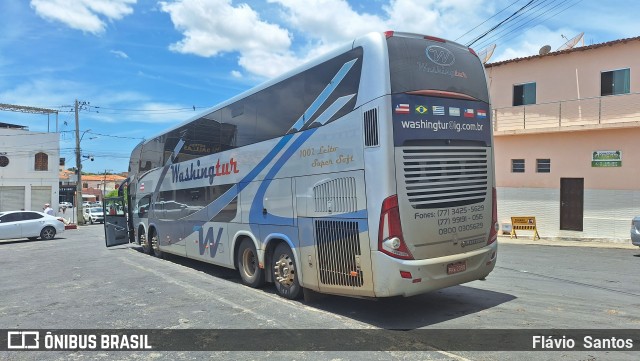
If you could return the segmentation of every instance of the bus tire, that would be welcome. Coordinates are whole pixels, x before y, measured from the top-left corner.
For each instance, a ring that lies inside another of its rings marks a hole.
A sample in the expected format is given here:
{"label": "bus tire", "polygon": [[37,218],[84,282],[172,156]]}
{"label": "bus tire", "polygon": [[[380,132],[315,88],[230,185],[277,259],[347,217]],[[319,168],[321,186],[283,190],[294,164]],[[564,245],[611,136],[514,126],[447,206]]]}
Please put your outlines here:
{"label": "bus tire", "polygon": [[236,258],[239,272],[243,282],[246,285],[253,288],[257,288],[263,286],[265,282],[265,271],[259,267],[259,260],[255,246],[251,239],[245,238],[241,243],[236,254]]}
{"label": "bus tire", "polygon": [[299,283],[295,263],[295,259],[292,251],[286,243],[281,243],[276,246],[272,259],[273,261],[271,269],[273,273],[273,278],[277,293],[283,297],[291,300],[300,298],[302,294],[302,288]]}
{"label": "bus tire", "polygon": [[147,237],[145,233],[141,233],[139,242],[142,247],[143,253],[148,254],[152,254],[152,248],[150,244],[149,238]]}
{"label": "bus tire", "polygon": [[156,231],[154,229],[149,231],[149,236],[153,255],[156,257],[160,258],[164,258],[164,254],[159,248],[159,239]]}

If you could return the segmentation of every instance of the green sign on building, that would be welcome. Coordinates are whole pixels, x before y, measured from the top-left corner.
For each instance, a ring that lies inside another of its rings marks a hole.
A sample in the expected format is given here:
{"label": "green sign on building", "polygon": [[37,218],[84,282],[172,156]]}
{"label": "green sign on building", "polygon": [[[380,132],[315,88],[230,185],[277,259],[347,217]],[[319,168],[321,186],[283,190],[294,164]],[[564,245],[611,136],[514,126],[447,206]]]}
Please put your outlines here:
{"label": "green sign on building", "polygon": [[594,151],[592,155],[592,161],[591,163],[592,167],[621,167],[622,163],[622,151]]}

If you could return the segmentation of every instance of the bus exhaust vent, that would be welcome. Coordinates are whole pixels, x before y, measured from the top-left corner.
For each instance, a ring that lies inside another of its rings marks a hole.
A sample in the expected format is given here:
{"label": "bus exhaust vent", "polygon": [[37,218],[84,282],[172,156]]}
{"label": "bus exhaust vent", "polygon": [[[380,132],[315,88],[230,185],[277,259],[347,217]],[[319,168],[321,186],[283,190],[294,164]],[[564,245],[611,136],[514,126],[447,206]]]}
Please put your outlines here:
{"label": "bus exhaust vent", "polygon": [[333,221],[315,220],[315,235],[320,282],[327,285],[331,285],[355,287],[362,287],[363,283],[363,274],[360,267],[360,244],[358,223],[351,221]]}
{"label": "bus exhaust vent", "polygon": [[488,160],[487,147],[404,147],[402,156],[406,196],[414,209],[423,209],[452,207],[473,204],[484,201],[488,191]]}
{"label": "bus exhaust vent", "polygon": [[315,212],[336,213],[342,213],[355,212],[357,209],[356,184],[354,177],[344,177],[331,180],[321,184],[316,185],[313,189],[315,208]]}
{"label": "bus exhaust vent", "polygon": [[368,110],[364,114],[364,123],[365,145],[366,147],[379,146],[378,125],[378,112],[377,108]]}

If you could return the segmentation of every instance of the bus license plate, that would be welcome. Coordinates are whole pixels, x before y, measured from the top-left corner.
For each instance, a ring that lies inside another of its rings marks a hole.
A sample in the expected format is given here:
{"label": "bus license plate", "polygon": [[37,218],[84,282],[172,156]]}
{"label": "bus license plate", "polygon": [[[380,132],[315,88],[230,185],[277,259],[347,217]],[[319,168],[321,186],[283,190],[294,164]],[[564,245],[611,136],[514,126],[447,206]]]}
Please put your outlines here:
{"label": "bus license plate", "polygon": [[465,271],[466,269],[466,261],[459,261],[461,262],[451,263],[447,265],[447,274],[449,274],[449,275]]}

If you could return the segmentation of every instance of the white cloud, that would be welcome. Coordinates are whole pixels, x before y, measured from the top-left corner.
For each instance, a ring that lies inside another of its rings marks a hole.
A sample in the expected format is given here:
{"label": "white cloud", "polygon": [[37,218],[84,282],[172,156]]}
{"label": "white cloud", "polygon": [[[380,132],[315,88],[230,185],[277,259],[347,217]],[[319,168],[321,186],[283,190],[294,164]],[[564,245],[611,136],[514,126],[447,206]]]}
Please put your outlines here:
{"label": "white cloud", "polygon": [[116,57],[125,58],[123,59],[128,59],[129,57],[125,52],[118,50],[110,50],[110,53],[114,54]]}
{"label": "white cloud", "polygon": [[[434,0],[425,1],[415,0],[392,0],[382,7],[382,16],[365,12],[359,13],[345,0],[268,0],[269,4],[280,6],[283,25],[273,24],[261,19],[259,14],[247,4],[233,6],[230,0],[176,0],[160,2],[161,10],[169,14],[175,28],[183,33],[183,39],[170,45],[170,49],[177,52],[207,57],[215,56],[221,53],[239,53],[238,64],[248,72],[265,77],[273,77],[292,68],[313,57],[320,55],[361,35],[374,31],[392,30],[425,33],[432,33],[454,28],[467,19],[443,24],[441,13],[445,11],[460,13],[473,13],[474,6],[462,0],[456,0],[443,4]],[[300,35],[297,52],[292,49],[293,32]],[[284,26],[289,26],[291,30],[287,30]]]}
{"label": "white cloud", "polygon": [[[182,32],[183,39],[169,46],[171,50],[179,53],[192,54],[207,57],[215,56],[221,53],[240,52],[240,64],[257,75],[270,76],[282,72],[284,68],[290,66],[288,59],[293,57],[290,52],[291,40],[289,32],[278,25],[261,20],[259,14],[246,4],[233,6],[230,0],[181,0],[183,1],[161,2],[161,10],[169,14],[176,29]],[[265,54],[269,54],[270,58],[275,61],[265,66],[264,59]]]}
{"label": "white cloud", "polygon": [[74,29],[95,34],[104,33],[106,25],[105,21],[119,20],[128,15],[133,13],[132,5],[138,0],[31,0],[31,6],[39,16],[45,19],[60,22]]}
{"label": "white cloud", "polygon": [[572,34],[576,32],[566,28],[551,30],[544,26],[537,26],[523,33],[518,37],[518,41],[510,43],[510,45],[502,47],[497,47],[495,55],[490,59],[490,62],[496,62],[505,60],[538,55],[540,48],[546,45],[550,45],[553,52],[567,41],[561,37],[562,34]]}
{"label": "white cloud", "polygon": [[236,70],[232,70],[231,73],[231,74],[234,78],[238,78],[238,79],[243,77],[242,73]]}

